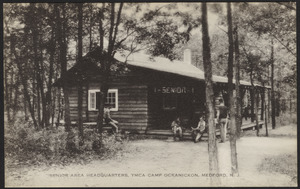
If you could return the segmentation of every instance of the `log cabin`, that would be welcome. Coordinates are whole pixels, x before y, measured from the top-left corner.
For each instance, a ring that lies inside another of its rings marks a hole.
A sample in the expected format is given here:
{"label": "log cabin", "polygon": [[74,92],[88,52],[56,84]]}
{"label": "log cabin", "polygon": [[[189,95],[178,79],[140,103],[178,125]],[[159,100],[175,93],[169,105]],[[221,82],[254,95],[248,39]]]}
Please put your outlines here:
{"label": "log cabin", "polygon": [[[183,61],[174,60],[172,61],[166,58],[158,57],[153,57],[144,54],[138,53],[131,55],[127,58],[123,56],[116,54],[111,67],[112,73],[109,79],[109,89],[106,101],[111,107],[111,116],[119,122],[119,127],[123,130],[127,130],[134,131],[138,133],[146,134],[149,130],[168,130],[172,121],[178,116],[182,117],[183,127],[189,128],[196,125],[200,114],[205,113],[205,80],[204,73],[196,62],[193,53],[190,49],[185,49]],[[72,122],[76,122],[78,114],[78,91],[78,84],[76,78],[79,72],[84,74],[83,87],[83,119],[85,123],[96,123],[98,111],[98,95],[101,83],[101,70],[93,58],[97,55],[97,51],[95,50],[85,55],[82,63],[77,63],[67,71],[65,78],[68,84],[71,119]],[[228,79],[225,77],[213,75],[215,98],[223,98],[227,104],[226,94]],[[246,90],[251,88],[251,83],[246,81],[239,81],[244,95]],[[55,86],[62,87],[62,77],[55,82]],[[261,85],[255,84],[256,88],[263,88]]]}

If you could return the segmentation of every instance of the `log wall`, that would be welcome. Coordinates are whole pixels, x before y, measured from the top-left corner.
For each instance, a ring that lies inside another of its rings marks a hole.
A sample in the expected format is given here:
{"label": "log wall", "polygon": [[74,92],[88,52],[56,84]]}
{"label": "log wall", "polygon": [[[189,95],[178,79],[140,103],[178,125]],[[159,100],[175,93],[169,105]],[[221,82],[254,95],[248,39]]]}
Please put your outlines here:
{"label": "log wall", "polygon": [[[118,89],[118,111],[111,111],[111,115],[113,119],[118,120],[120,129],[131,130],[135,130],[140,133],[144,133],[146,130],[148,122],[148,89],[147,85],[141,83],[139,76],[130,76],[126,77],[122,76],[120,77],[114,77],[111,81],[109,89]],[[78,94],[77,87],[73,85],[70,88],[70,101],[71,121],[77,121],[78,111],[77,109],[78,105]],[[84,121],[96,122],[97,120],[98,111],[88,111],[88,118],[86,115],[88,108],[86,97],[88,91],[86,87],[84,87],[83,104],[83,117]],[[88,89],[99,89],[100,85],[100,82],[94,81],[90,81],[88,84]]]}

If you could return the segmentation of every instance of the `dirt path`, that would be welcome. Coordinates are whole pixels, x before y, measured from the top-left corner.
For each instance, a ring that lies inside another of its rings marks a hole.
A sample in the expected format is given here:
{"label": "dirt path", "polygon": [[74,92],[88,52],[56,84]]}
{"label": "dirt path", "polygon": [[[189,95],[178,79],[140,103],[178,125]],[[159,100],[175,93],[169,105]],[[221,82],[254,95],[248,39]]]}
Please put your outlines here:
{"label": "dirt path", "polygon": [[[88,186],[92,187],[101,186],[197,186],[209,186],[208,167],[207,143],[203,142],[195,144],[189,141],[177,142],[166,140],[141,140],[129,142],[124,153],[114,159],[99,161],[94,161],[86,165],[77,165],[49,167],[40,167],[36,169],[30,169],[26,168],[20,169],[21,174],[17,176],[7,176],[6,181],[6,186],[46,186],[50,187],[61,186]],[[297,137],[262,137],[249,136],[239,139],[237,145],[240,176],[237,178],[230,177],[230,151],[229,142],[218,144],[220,170],[220,174],[222,181],[222,186],[291,186],[290,178],[286,175],[263,172],[258,172],[257,168],[265,156],[284,154],[297,154]]]}

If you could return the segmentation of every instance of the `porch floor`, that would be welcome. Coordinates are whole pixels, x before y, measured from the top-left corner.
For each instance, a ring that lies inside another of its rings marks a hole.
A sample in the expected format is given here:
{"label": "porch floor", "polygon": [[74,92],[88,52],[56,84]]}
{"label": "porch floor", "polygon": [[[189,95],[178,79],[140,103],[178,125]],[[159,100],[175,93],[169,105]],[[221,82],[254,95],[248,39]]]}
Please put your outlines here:
{"label": "porch floor", "polygon": [[[153,129],[148,129],[146,133],[146,135],[150,135],[155,136],[155,135],[168,136],[173,136],[173,133],[171,129],[167,130]],[[249,119],[247,120],[243,120],[243,124],[242,125],[241,130],[247,130],[252,129],[256,127],[256,122],[251,122],[251,120]],[[191,138],[192,130],[190,129],[183,129],[183,138],[189,139]],[[204,133],[202,137],[203,141],[204,140],[208,138],[208,134],[206,133]],[[259,121],[259,126],[261,129],[263,124],[264,126],[264,121],[260,120]],[[220,130],[218,127],[216,130],[216,135],[219,136],[220,134]]]}

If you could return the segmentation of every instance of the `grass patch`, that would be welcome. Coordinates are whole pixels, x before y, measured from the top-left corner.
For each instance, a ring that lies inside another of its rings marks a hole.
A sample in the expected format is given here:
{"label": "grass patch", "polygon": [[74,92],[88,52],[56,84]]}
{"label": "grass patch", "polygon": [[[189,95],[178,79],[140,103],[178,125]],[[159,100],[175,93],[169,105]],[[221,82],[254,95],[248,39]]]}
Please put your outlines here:
{"label": "grass patch", "polygon": [[296,155],[288,154],[281,154],[281,155],[269,157],[265,157],[261,163],[258,168],[259,172],[264,171],[272,173],[276,173],[288,175],[291,179],[292,182],[297,182],[297,157]]}

